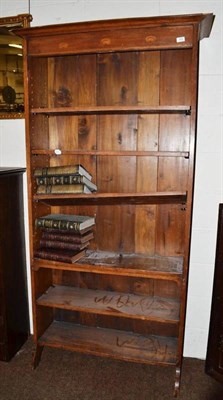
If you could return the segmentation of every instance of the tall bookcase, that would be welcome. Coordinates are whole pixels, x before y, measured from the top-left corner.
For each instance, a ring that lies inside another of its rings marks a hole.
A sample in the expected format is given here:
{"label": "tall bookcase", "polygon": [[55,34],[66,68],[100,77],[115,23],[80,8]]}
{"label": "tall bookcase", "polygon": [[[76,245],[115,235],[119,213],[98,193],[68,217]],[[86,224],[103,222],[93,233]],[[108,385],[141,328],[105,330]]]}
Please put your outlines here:
{"label": "tall bookcase", "polygon": [[[175,396],[179,391],[184,332],[192,208],[196,129],[199,40],[209,36],[214,18],[212,14],[189,15],[125,19],[65,24],[22,29],[17,32],[25,38],[26,118],[30,233],[35,350],[34,365],[38,364],[44,346],[56,347],[129,361],[153,364],[173,365],[176,369]],[[40,233],[35,227],[35,219],[50,213],[63,213],[96,216],[95,238],[85,257],[73,264],[36,259],[33,255],[39,243]],[[37,195],[33,169],[40,167],[68,165],[76,163],[84,165],[91,173],[98,187],[97,193],[76,195]],[[59,91],[69,92],[69,102],[58,105],[56,101]]]}

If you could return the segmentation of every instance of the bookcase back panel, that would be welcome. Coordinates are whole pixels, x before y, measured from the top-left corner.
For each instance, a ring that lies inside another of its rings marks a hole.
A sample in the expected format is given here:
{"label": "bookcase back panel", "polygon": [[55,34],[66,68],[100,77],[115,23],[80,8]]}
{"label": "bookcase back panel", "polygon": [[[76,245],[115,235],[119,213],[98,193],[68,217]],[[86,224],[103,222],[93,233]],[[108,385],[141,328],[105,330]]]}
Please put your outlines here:
{"label": "bookcase back panel", "polygon": [[55,107],[101,105],[154,105],[186,105],[191,103],[191,61],[192,51],[188,49],[177,50],[132,52],[118,52],[95,55],[78,55],[58,57],[44,57],[38,58],[38,62],[34,57],[30,59],[31,66],[30,71],[30,104],[32,108],[39,107]]}
{"label": "bookcase back panel", "polygon": [[177,337],[179,328],[177,323],[172,323],[152,321],[149,322],[140,320],[134,320],[131,318],[127,318],[123,317],[120,312],[120,317],[115,317],[104,315],[100,315],[88,313],[82,313],[59,309],[55,309],[55,314],[54,318],[58,321],[73,322],[71,323],[80,324],[86,326],[103,327],[101,328],[113,329],[147,335],[160,335],[168,337]]}
{"label": "bookcase back panel", "polygon": [[[183,244],[184,239],[185,212],[182,205],[170,205],[148,206],[144,205],[136,206],[131,205],[121,206],[117,205],[112,207],[109,205],[101,207],[93,206],[71,206],[52,207],[50,208],[42,203],[41,205],[33,209],[33,225],[37,217],[51,213],[77,214],[95,216],[96,218],[96,225],[93,230],[95,239],[90,242],[89,248],[101,251],[109,251],[133,253],[133,252],[152,255],[178,256],[183,254],[184,248]],[[39,241],[41,236],[41,232],[37,227],[34,231],[34,242],[35,248],[39,247]]]}
{"label": "bookcase back panel", "polygon": [[77,56],[72,56],[49,58],[48,65],[48,91],[49,99],[48,106],[51,107],[82,106],[91,105],[95,104],[96,98],[96,94],[95,90],[96,86],[96,55],[82,55],[81,57]]}
{"label": "bookcase back panel", "polygon": [[[140,253],[155,254],[155,240],[156,218],[156,205],[145,205],[135,206],[135,251]],[[137,163],[136,192],[157,192],[157,180],[158,158],[154,157],[146,158],[148,157],[137,157]]]}
{"label": "bookcase back panel", "polygon": [[[58,118],[49,118],[49,130],[51,134],[49,138],[49,149],[55,150],[56,149],[63,150],[67,150],[70,148],[78,149],[78,118],[69,117],[65,118],[61,118],[57,117]],[[54,134],[51,133],[54,132]]]}
{"label": "bookcase back panel", "polygon": [[163,105],[167,104],[172,105],[176,104],[187,105],[191,105],[191,86],[192,82],[191,69],[191,63],[192,51],[188,49],[180,50],[170,50],[161,52],[160,71],[160,104]]}
{"label": "bookcase back panel", "polygon": [[108,206],[98,207],[97,213],[96,226],[97,232],[98,242],[98,249],[107,251],[112,250],[119,252],[134,252],[135,248],[134,246],[135,228],[135,206],[128,205],[122,206],[118,205],[114,206]]}
{"label": "bookcase back panel", "polygon": [[137,78],[138,92],[137,101],[139,105],[150,105],[154,106],[159,105],[159,87],[160,65],[160,51],[145,51],[137,53],[137,70],[136,68]]}
{"label": "bookcase back panel", "polygon": [[149,278],[140,278],[112,275],[91,273],[85,272],[54,270],[53,273],[53,285],[59,285],[72,286],[85,289],[105,290],[111,292],[120,292],[126,294],[133,293],[139,295],[157,296],[170,299],[177,299],[180,295],[180,291],[179,282],[171,280],[167,281]]}
{"label": "bookcase back panel", "polygon": [[183,205],[159,205],[157,208],[157,214],[156,237],[156,254],[167,256],[179,256],[184,254],[185,247],[184,246],[185,225],[186,219],[186,213]]}
{"label": "bookcase back panel", "polygon": [[[93,175],[93,181],[98,185],[98,192],[133,193],[164,191],[187,191],[189,160],[182,157],[131,155],[125,155],[124,151],[161,151],[189,152],[190,134],[190,117],[180,114],[117,114],[96,115],[35,115],[31,120],[31,150],[61,150],[61,155],[52,154],[33,156],[32,167],[60,166],[80,163]],[[32,69],[30,101],[32,107],[58,107],[111,106],[140,105],[144,106],[173,105],[190,105],[191,79],[191,49],[180,50],[120,52],[53,57],[31,60]],[[98,250],[168,256],[178,256],[184,253],[184,238],[185,212],[181,205],[127,205],[79,206],[50,206],[43,205],[33,208],[33,223],[38,216],[50,213],[61,213],[91,215],[96,217],[96,225],[94,229],[95,240],[91,241],[90,248]],[[73,285],[124,291],[146,291],[160,295],[177,297],[179,288],[160,282],[138,282],[132,287],[131,279],[118,279],[86,274],[84,279],[75,275]],[[60,311],[58,315],[65,319],[97,326],[99,319],[101,326],[117,327],[117,321],[106,317]],[[143,331],[147,329],[142,322],[124,321],[119,320],[120,329]],[[55,282],[68,284],[67,277],[72,275],[57,272],[54,276]],[[35,229],[34,247],[38,247],[41,233]],[[80,152],[93,151],[106,152],[106,155],[88,155]],[[38,311],[44,321],[45,312]],[[157,332],[159,328],[152,326],[151,331]],[[34,193],[37,188],[34,181]],[[169,333],[173,331],[168,327]]]}
{"label": "bookcase back panel", "polygon": [[106,156],[108,157],[100,157],[98,160],[98,168],[100,165],[100,173],[97,174],[97,180],[99,183],[98,187],[101,192],[135,192],[136,188],[136,157],[131,157],[125,156],[121,157]]}
{"label": "bookcase back panel", "polygon": [[182,151],[189,152],[190,136],[190,117],[186,115],[172,114],[174,115],[160,115],[159,124],[159,151]]}
{"label": "bookcase back panel", "polygon": [[[89,150],[123,151],[127,150],[168,151],[189,151],[190,125],[190,120],[188,116],[176,115],[171,115],[168,117],[164,115],[159,116],[155,115],[142,115],[99,116],[67,116],[47,117],[43,115],[36,116],[31,122],[31,132],[30,143],[32,149],[41,149],[50,150],[60,149],[66,151],[73,145],[74,149],[85,150]],[[173,133],[173,142],[169,139]],[[107,143],[105,139],[107,133]]]}
{"label": "bookcase back panel", "polygon": [[158,178],[158,191],[187,191],[188,170],[189,160],[181,157],[178,158],[174,157],[159,157]]}
{"label": "bookcase back panel", "polygon": [[[101,251],[109,251],[133,253],[133,252],[151,255],[176,256],[183,255],[184,249],[184,239],[185,213],[183,205],[136,206],[127,205],[125,206],[113,206],[112,210],[110,205],[101,207],[93,206],[83,206],[71,207],[67,206],[59,207],[52,207],[50,209],[43,205],[34,210],[33,218],[33,225],[36,217],[52,213],[60,213],[88,215],[96,217],[96,225],[94,229],[94,235],[95,239],[91,241],[89,248]],[[39,240],[41,236],[41,232],[36,229],[34,238],[37,248],[39,245]]]}
{"label": "bookcase back panel", "polygon": [[[138,104],[155,106],[159,105],[159,86],[160,64],[160,51],[146,51],[138,53],[138,67],[137,71],[138,77]],[[143,205],[135,207],[135,253],[155,254],[155,249],[156,241],[155,237],[156,227],[156,217],[157,207],[154,205]],[[137,150],[155,151],[159,150],[159,115],[147,115],[143,114],[138,116],[137,137]],[[157,189],[158,157],[139,157],[137,158],[136,175],[136,192],[155,192]]]}
{"label": "bookcase back panel", "polygon": [[104,116],[99,116],[97,119],[97,149],[100,150],[114,151],[131,150],[137,150],[137,117],[134,115],[106,115]]}
{"label": "bookcase back panel", "polygon": [[103,206],[103,211],[99,207],[97,211],[96,225],[98,250],[103,250],[108,251],[113,250],[119,252],[135,252],[153,255],[178,256],[183,254],[184,248],[183,244],[184,240],[185,212],[183,205],[160,205],[158,206],[114,206],[111,211],[111,206]]}
{"label": "bookcase back panel", "polygon": [[160,122],[160,117],[157,115],[150,115],[142,114],[138,116],[137,125],[137,150],[141,151],[145,150],[150,151],[158,151],[159,149],[159,138],[160,134],[159,130]]}
{"label": "bookcase back panel", "polygon": [[98,56],[98,100],[97,98],[98,105],[106,105],[137,104],[137,77],[136,72],[137,60],[137,56],[135,52],[127,53],[120,53],[102,54]]}
{"label": "bookcase back panel", "polygon": [[[151,105],[190,104],[190,89],[189,85],[191,72],[189,67],[191,50],[184,50],[178,51],[168,50],[162,53],[155,51],[118,53],[93,55],[70,56],[45,59],[45,58],[38,59],[38,63],[34,63],[34,68],[39,72],[34,76],[40,76],[47,69],[48,80],[35,79],[31,81],[32,93],[36,95],[31,96],[31,107],[38,107],[48,106],[55,107],[98,105]],[[127,138],[129,149],[132,149],[133,142],[140,149],[167,151],[168,150],[178,151],[188,150],[189,132],[189,118],[181,115],[163,115],[159,117],[155,115],[123,116],[98,116],[97,128],[98,136],[96,144],[91,141],[87,147],[89,137],[91,137],[91,131],[95,132],[96,119],[92,116],[55,117],[37,116],[32,123],[33,130],[32,147],[38,149],[40,142],[43,148],[69,148],[69,144],[76,146],[82,144],[83,148],[90,149],[93,145],[100,149],[102,145],[100,136],[107,136],[108,146],[111,140],[113,149],[126,149]],[[47,126],[48,120],[52,138],[47,142]],[[171,73],[163,67],[162,63],[170,65]],[[111,137],[115,133],[117,140],[108,138],[113,126]],[[171,133],[175,136],[175,140],[169,140]],[[160,123],[160,133],[158,127]]]}
{"label": "bookcase back panel", "polygon": [[157,191],[158,169],[159,161],[158,157],[152,157],[138,156],[136,162],[136,178],[135,191],[139,193],[142,192],[142,193],[151,192],[155,192]]}
{"label": "bookcase back panel", "polygon": [[156,253],[156,219],[157,207],[154,205],[142,205],[140,206],[136,206],[135,211],[135,253],[151,254],[152,255]]}
{"label": "bookcase back panel", "polygon": [[[116,313],[116,317],[122,314],[135,309],[140,313],[141,307],[147,309],[152,307],[151,312],[153,308],[157,308],[158,314],[160,311],[160,321],[150,321],[149,328],[146,325],[145,321],[135,321],[125,318],[123,322],[119,321],[115,329],[132,330],[139,333],[150,333],[159,334],[163,323],[162,319],[166,314],[166,319],[170,318],[175,313],[174,309],[176,300],[180,298],[180,289],[177,282],[170,281],[165,285],[165,281],[159,280],[114,276],[93,274],[89,273],[73,273],[66,271],[54,271],[53,285],[59,285],[66,286],[70,289],[75,288],[88,289],[92,290],[92,297],[87,300],[94,311],[93,315],[86,312],[68,312],[65,310],[59,312],[60,316],[63,320],[89,325],[115,328],[115,316],[110,315],[111,321],[109,322],[107,315],[112,311]],[[178,323],[173,321],[167,324],[166,335],[176,335]],[[74,298],[70,297],[67,305],[75,304]],[[130,297],[130,293],[137,296]],[[59,308],[67,308],[65,303],[65,305]],[[104,315],[101,314],[103,308]],[[173,299],[174,303],[170,303]]]}
{"label": "bookcase back panel", "polygon": [[96,116],[79,116],[78,119],[77,131],[78,135],[78,141],[79,149],[82,150],[94,150],[96,149],[97,137],[97,127],[98,125]]}

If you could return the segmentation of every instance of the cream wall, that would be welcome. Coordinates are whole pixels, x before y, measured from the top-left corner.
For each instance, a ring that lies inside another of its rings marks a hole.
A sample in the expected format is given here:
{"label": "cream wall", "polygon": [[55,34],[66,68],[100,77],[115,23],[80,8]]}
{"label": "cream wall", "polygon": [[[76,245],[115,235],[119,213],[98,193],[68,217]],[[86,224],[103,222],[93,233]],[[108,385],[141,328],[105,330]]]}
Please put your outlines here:
{"label": "cream wall", "polygon": [[[216,15],[214,26],[210,38],[202,40],[201,45],[199,95],[197,160],[191,253],[187,316],[184,356],[205,359],[208,334],[215,255],[218,204],[223,201],[223,174],[222,105],[223,89],[222,84],[223,64],[222,55],[223,33],[223,0],[204,1],[200,0],[174,1],[162,0],[158,1],[142,0],[133,1],[127,0],[77,0],[71,1],[63,0],[30,0],[30,11],[33,16],[33,25],[40,25],[98,19],[175,14],[205,13],[212,12]],[[26,166],[25,154],[24,120],[0,121],[0,166]],[[0,16],[6,16],[29,12],[28,0],[0,0]],[[27,221],[27,204],[25,195],[25,213]],[[28,279],[30,283],[29,266],[28,266]]]}

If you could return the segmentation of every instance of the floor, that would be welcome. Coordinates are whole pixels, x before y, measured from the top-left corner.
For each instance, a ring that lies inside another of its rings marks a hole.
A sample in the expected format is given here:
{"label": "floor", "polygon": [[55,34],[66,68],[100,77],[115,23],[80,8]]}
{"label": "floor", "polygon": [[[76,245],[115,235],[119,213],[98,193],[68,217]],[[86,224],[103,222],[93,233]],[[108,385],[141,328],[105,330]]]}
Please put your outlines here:
{"label": "floor", "polygon": [[[32,367],[32,356],[34,347],[31,337],[13,359],[8,363],[0,362],[0,400],[7,400],[162,400],[173,399],[174,376],[175,372],[172,367],[158,367],[112,360],[104,358],[89,356],[58,349],[44,348],[41,361],[36,371]],[[223,386],[204,373],[204,361],[186,358],[183,363],[180,400],[223,400]]]}

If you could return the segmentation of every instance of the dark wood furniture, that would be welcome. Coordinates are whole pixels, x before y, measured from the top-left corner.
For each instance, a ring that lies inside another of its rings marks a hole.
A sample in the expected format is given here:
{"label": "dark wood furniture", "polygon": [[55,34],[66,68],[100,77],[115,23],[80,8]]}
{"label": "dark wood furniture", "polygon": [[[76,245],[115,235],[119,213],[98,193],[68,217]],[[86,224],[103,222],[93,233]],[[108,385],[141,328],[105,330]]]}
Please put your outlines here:
{"label": "dark wood furniture", "polygon": [[[33,307],[36,350],[34,365],[38,364],[44,346],[57,347],[130,361],[155,364],[172,365],[176,367],[175,396],[179,390],[183,346],[192,207],[196,128],[199,40],[209,36],[213,20],[213,14],[191,15],[128,19],[56,25],[26,29],[19,32],[25,39],[25,64],[27,87],[26,118],[31,256],[33,291]],[[96,215],[95,239],[87,256],[74,264],[63,263],[37,259],[32,255],[39,244],[40,233],[33,223],[38,216],[59,213]],[[36,167],[68,165],[81,162],[91,173],[98,187],[98,193],[79,195],[37,195],[33,174]],[[58,100],[60,90],[67,94],[62,105]]]}
{"label": "dark wood furniture", "polygon": [[223,316],[222,312],[223,302],[223,295],[222,291],[223,281],[223,204],[219,205],[218,219],[217,242],[216,247],[215,268],[212,301],[211,313],[208,344],[205,368],[207,374],[212,376],[219,381],[223,383]]}
{"label": "dark wood furniture", "polygon": [[18,168],[0,167],[0,361],[9,361],[27,340],[29,333],[29,318],[27,288],[26,271],[25,237],[24,230],[23,197],[23,180],[24,168]]}

